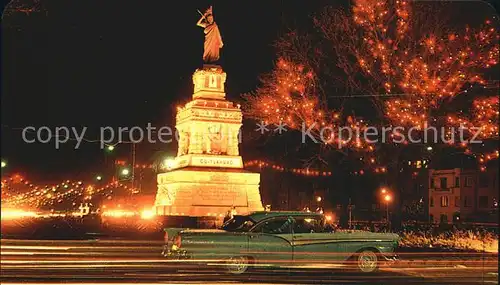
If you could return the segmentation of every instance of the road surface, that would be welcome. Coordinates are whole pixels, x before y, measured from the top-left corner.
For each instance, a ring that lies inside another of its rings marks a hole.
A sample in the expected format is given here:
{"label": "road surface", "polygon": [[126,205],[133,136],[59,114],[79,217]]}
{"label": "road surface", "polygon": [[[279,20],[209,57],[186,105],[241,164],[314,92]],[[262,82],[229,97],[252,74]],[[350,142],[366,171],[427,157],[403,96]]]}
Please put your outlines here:
{"label": "road surface", "polygon": [[203,269],[186,267],[177,269],[160,255],[163,243],[159,241],[105,240],[67,241],[27,240],[9,240],[1,239],[1,284],[8,284],[26,282],[62,283],[116,283],[133,282],[137,284],[161,283],[166,284],[338,284],[498,284],[498,268],[497,256],[472,255],[463,253],[450,253],[438,255],[421,253],[417,254],[403,254],[402,261],[390,268],[385,268],[375,274],[366,275],[338,270],[329,271],[309,269],[283,270],[271,270],[255,269],[243,276],[232,276],[225,274],[222,268],[212,267]]}

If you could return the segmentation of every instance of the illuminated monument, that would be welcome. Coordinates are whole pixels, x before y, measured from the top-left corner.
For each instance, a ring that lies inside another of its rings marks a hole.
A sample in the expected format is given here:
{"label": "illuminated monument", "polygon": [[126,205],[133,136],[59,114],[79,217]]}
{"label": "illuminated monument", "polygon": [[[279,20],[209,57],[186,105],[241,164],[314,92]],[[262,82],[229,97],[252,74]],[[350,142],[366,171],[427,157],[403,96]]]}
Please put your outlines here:
{"label": "illuminated monument", "polygon": [[[193,75],[194,90],[193,100],[178,110],[176,118],[176,127],[179,134],[178,153],[169,171],[157,175],[158,188],[155,204],[156,215],[192,216],[196,217],[207,216],[219,216],[226,213],[231,207],[235,207],[238,213],[242,213],[259,210],[263,210],[259,188],[260,174],[248,172],[243,169],[243,162],[238,150],[239,138],[239,130],[242,124],[242,114],[240,106],[226,100],[224,86],[226,79],[226,74],[219,65],[204,65],[202,69],[196,70]],[[209,62],[219,59],[219,48],[223,46],[220,34],[211,17],[211,9],[209,9],[197,24],[205,28],[205,49],[204,60]],[[210,35],[218,40],[207,39],[209,26],[212,32],[215,28],[217,33]],[[210,24],[200,23],[205,17]]]}

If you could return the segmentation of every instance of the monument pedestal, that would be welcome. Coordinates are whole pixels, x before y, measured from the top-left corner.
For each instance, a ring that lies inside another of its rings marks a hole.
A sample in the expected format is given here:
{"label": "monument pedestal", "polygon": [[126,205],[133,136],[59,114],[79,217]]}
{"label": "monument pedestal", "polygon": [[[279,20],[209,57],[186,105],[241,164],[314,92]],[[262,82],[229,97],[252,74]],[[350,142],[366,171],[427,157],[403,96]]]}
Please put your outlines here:
{"label": "monument pedestal", "polygon": [[230,208],[235,207],[238,214],[242,214],[254,211],[259,211],[263,210],[259,188],[260,178],[260,174],[248,172],[242,169],[230,169],[198,167],[186,167],[158,175],[158,190],[155,205],[157,215],[166,215],[199,217],[206,216],[223,217]]}

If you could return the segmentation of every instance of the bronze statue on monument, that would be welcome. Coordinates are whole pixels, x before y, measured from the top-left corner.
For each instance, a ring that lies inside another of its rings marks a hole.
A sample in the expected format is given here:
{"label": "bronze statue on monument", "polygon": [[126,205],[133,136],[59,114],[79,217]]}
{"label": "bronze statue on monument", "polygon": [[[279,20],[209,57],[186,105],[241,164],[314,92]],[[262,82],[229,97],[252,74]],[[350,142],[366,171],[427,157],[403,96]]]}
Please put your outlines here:
{"label": "bronze statue on monument", "polygon": [[205,39],[204,44],[204,50],[203,59],[205,63],[209,63],[216,62],[220,57],[220,50],[223,46],[222,38],[217,24],[215,23],[213,13],[212,6],[210,6],[203,15],[199,10],[198,12],[202,15],[197,24],[197,26],[204,28]]}

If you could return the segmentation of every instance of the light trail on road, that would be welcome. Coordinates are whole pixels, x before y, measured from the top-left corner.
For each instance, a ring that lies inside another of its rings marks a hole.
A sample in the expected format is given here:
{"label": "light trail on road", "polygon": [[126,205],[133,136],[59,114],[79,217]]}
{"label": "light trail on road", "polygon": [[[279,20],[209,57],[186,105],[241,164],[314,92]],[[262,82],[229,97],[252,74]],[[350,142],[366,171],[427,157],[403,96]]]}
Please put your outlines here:
{"label": "light trail on road", "polygon": [[[1,240],[1,284],[56,284],[54,282],[64,282],[68,284],[108,284],[115,283],[154,284],[159,281],[163,284],[237,284],[243,282],[247,284],[398,284],[498,284],[498,261],[496,255],[482,255],[467,253],[457,253],[449,252],[438,255],[432,253],[401,253],[402,261],[396,266],[383,268],[376,274],[364,275],[343,270],[307,269],[308,266],[297,266],[292,270],[271,270],[267,268],[256,267],[247,275],[236,277],[225,273],[220,265],[203,268],[196,267],[192,264],[203,260],[191,260],[181,267],[174,266],[175,261],[167,260],[161,257],[163,241],[101,240],[82,240],[78,241],[58,240],[10,240]],[[434,254],[434,258],[441,258],[441,260],[432,260]],[[208,259],[202,261],[209,263]]]}

